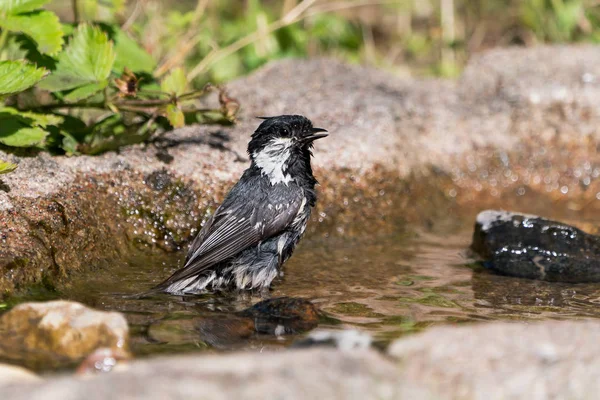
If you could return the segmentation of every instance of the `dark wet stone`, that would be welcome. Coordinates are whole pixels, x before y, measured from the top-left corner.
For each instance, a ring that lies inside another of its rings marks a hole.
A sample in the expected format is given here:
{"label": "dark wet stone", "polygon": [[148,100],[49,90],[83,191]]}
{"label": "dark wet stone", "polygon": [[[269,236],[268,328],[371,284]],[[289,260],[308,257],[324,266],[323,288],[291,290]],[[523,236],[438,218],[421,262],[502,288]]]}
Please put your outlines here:
{"label": "dark wet stone", "polygon": [[152,339],[161,343],[178,344],[191,343],[201,341],[207,345],[214,347],[228,347],[234,345],[238,342],[249,337],[255,333],[254,321],[250,318],[236,316],[228,314],[222,315],[214,315],[190,318],[169,319],[157,322],[150,327],[149,332]]}
{"label": "dark wet stone", "polygon": [[221,317],[205,318],[198,320],[195,328],[199,333],[203,341],[214,346],[223,346],[239,340],[247,338],[255,333],[255,328],[254,321],[250,318],[246,318],[229,315]]}
{"label": "dark wet stone", "polygon": [[278,335],[298,333],[309,330],[317,326],[319,317],[318,312],[314,305],[309,301],[298,298],[281,297],[262,301],[247,309],[238,314],[241,316],[252,318],[254,321],[256,331],[260,333]]}
{"label": "dark wet stone", "polygon": [[477,217],[473,238],[472,249],[487,260],[485,265],[498,272],[513,276],[551,281],[570,282],[600,282],[600,238],[586,233],[572,226],[535,216],[501,211],[487,210],[480,213]]}

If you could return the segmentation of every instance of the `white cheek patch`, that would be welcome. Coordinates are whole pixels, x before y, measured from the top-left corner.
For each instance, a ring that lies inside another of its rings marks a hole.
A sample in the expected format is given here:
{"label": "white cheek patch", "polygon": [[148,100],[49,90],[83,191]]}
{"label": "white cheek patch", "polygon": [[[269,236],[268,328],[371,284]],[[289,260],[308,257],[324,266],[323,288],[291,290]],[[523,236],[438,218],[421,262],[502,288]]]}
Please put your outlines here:
{"label": "white cheek patch", "polygon": [[290,148],[292,145],[291,139],[287,138],[278,138],[273,140],[263,149],[253,155],[253,159],[256,165],[260,168],[263,175],[267,176],[270,180],[271,184],[282,183],[287,184],[294,179],[288,174],[284,172],[284,168],[290,156]]}

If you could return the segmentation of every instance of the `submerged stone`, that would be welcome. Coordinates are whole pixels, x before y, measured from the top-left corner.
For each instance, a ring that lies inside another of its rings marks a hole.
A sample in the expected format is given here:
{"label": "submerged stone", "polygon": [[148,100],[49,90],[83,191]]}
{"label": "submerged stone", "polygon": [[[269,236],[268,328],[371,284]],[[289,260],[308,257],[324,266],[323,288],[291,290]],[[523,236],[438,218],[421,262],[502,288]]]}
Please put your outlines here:
{"label": "submerged stone", "polygon": [[471,248],[487,261],[485,265],[498,272],[508,275],[533,279],[566,282],[600,282],[600,237],[588,234],[574,227],[558,222],[545,219],[539,216],[491,210],[487,210],[480,213],[477,217]]}
{"label": "submerged stone", "polygon": [[250,318],[246,318],[224,313],[223,315],[212,315],[193,317],[185,316],[162,320],[155,323],[150,326],[148,333],[152,340],[165,344],[176,345],[181,345],[193,343],[198,347],[207,346],[218,348],[229,348],[252,336],[255,332],[254,321]]}
{"label": "submerged stone", "polygon": [[318,312],[314,305],[308,300],[297,298],[282,297],[262,301],[247,309],[239,314],[244,317],[249,317],[254,320],[255,328],[257,332],[265,334],[273,334],[279,336],[286,334],[293,334],[309,330],[317,326],[319,317]]}
{"label": "submerged stone", "polygon": [[125,352],[128,339],[128,326],[124,316],[120,313],[99,311],[91,309],[79,303],[67,301],[52,301],[39,303],[25,303],[17,306],[0,317],[0,353],[0,357],[35,367],[43,367],[68,365],[81,360],[98,348],[110,348]]}

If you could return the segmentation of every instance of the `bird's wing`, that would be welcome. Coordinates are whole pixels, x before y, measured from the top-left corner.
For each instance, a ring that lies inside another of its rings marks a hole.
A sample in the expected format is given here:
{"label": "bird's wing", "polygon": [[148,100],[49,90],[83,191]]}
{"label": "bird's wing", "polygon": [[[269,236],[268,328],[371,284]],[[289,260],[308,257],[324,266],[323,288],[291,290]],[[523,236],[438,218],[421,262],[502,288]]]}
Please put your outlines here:
{"label": "bird's wing", "polygon": [[186,279],[208,269],[212,266],[233,256],[247,248],[253,246],[286,229],[293,221],[303,204],[303,194],[299,191],[292,193],[288,192],[286,196],[267,197],[251,199],[236,195],[236,201],[225,201],[203,228],[192,244],[184,267],[176,272],[158,287],[165,287],[174,282]]}

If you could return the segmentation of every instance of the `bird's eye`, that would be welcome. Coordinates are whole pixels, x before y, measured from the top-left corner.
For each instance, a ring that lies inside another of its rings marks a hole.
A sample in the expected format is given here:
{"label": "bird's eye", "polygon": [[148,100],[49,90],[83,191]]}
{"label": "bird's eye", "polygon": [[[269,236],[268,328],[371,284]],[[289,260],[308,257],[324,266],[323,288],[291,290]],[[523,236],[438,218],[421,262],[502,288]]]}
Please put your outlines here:
{"label": "bird's eye", "polygon": [[282,136],[286,137],[290,136],[290,132],[287,128],[283,128],[282,131]]}

